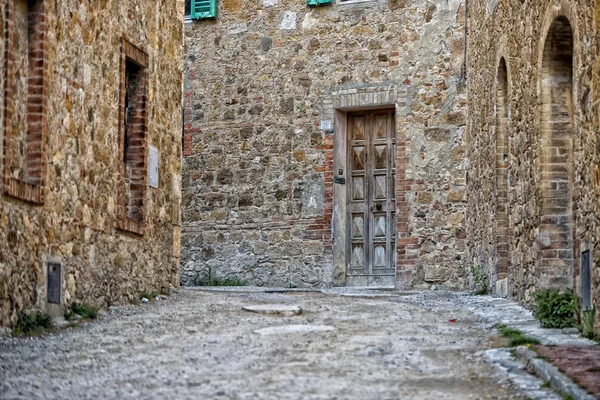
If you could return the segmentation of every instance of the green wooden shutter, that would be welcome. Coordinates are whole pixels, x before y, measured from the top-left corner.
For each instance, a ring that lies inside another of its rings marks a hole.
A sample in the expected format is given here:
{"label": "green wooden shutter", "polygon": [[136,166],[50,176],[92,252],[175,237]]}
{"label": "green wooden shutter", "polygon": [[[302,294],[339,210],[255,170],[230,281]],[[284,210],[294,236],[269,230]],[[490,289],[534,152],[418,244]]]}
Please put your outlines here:
{"label": "green wooden shutter", "polygon": [[321,6],[325,5],[332,4],[332,0],[307,0],[307,5],[313,7],[317,6]]}
{"label": "green wooden shutter", "polygon": [[216,0],[191,0],[191,19],[212,19],[216,18],[217,10]]}

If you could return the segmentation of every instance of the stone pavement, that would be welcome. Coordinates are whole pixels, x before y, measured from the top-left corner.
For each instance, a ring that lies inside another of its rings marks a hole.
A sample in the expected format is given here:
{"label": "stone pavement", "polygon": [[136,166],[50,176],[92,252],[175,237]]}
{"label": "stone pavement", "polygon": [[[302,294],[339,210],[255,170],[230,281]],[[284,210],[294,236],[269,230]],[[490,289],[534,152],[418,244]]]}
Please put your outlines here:
{"label": "stone pavement", "polygon": [[[559,329],[543,329],[530,311],[513,301],[508,299],[489,296],[463,296],[455,293],[451,301],[461,304],[491,324],[499,323],[524,332],[529,336],[538,339],[543,345],[531,347],[537,352],[527,356],[527,350],[517,349],[519,361],[515,363],[514,358],[508,349],[492,349],[485,352],[486,357],[509,372],[512,381],[522,383],[525,389],[529,384],[522,381],[528,378],[517,369],[523,369],[523,364],[527,364],[527,369],[543,376],[545,380],[549,380],[553,388],[561,392],[565,398],[569,396],[576,400],[582,400],[592,398],[586,391],[592,394],[594,398],[600,398],[600,347],[594,342],[581,337],[579,333],[569,334]],[[528,386],[529,397],[533,399],[545,400],[547,395]],[[578,387],[575,383],[579,384],[584,390]],[[537,358],[530,362],[531,357]]]}
{"label": "stone pavement", "polygon": [[[559,399],[554,393],[542,387],[543,382],[522,372],[516,385],[513,376],[520,367],[508,369],[490,362],[485,353],[496,341],[490,320],[474,311],[475,304],[483,300],[445,292],[397,293],[333,290],[321,292],[265,292],[261,289],[243,288],[232,290],[182,290],[163,301],[137,306],[123,306],[106,314],[98,321],[42,338],[0,339],[0,399],[7,399],[278,399],[326,400],[444,399]],[[243,311],[243,307],[254,305],[298,306],[302,309],[301,315],[291,315]]]}

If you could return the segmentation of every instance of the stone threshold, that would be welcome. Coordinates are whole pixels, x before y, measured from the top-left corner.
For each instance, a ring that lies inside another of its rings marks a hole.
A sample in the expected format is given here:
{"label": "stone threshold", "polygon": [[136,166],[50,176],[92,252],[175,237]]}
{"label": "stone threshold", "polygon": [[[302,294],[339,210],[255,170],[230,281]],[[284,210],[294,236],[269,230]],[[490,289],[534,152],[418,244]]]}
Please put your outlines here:
{"label": "stone threshold", "polygon": [[526,365],[527,370],[533,373],[544,381],[549,383],[551,387],[566,398],[570,398],[574,400],[591,400],[600,399],[600,394],[596,396],[590,394],[585,390],[581,388],[566,375],[561,372],[558,368],[551,363],[540,357],[538,353],[525,346],[519,346],[515,352],[516,356]]}
{"label": "stone threshold", "polygon": [[221,292],[258,293],[320,293],[330,295],[335,295],[355,297],[393,297],[413,295],[419,293],[419,291],[398,291],[389,287],[345,287],[323,288],[295,288],[273,287],[247,286],[186,286],[181,289],[196,291]]}
{"label": "stone threshold", "polygon": [[181,288],[185,290],[217,292],[229,292],[252,293],[285,293],[289,292],[292,293],[297,292],[301,293],[314,292],[318,293],[323,291],[322,289],[308,288],[282,288],[270,287],[248,286],[187,286]]}

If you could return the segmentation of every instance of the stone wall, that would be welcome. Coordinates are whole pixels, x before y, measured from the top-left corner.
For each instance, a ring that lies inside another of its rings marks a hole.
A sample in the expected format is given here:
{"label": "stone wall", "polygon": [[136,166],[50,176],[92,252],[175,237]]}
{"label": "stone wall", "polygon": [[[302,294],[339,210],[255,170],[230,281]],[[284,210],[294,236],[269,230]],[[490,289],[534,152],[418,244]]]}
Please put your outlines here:
{"label": "stone wall", "polygon": [[345,230],[338,193],[345,189],[332,181],[342,165],[336,155],[344,111],[363,107],[395,106],[397,138],[397,251],[398,285],[407,286],[442,284],[451,288],[464,284],[463,254],[465,250],[464,210],[466,205],[464,131],[466,103],[461,81],[464,49],[464,1],[386,0],[343,3],[311,8],[302,0],[219,0],[217,20],[192,21],[185,24],[186,61],[184,99],[185,117],[182,214],[182,284],[206,283],[208,276],[237,278],[252,284],[280,286],[344,285],[345,266],[338,253],[340,233]]}
{"label": "stone wall", "polygon": [[[0,104],[4,105],[0,118],[0,170],[2,174],[0,205],[0,325],[12,325],[20,311],[35,308],[60,313],[60,308],[76,301],[102,306],[135,298],[143,291],[157,291],[179,283],[178,269],[182,93],[183,61],[183,19],[184,1],[146,2],[138,0],[93,2],[8,0],[0,3],[0,87]],[[120,100],[122,37],[148,56],[146,137],[145,144],[157,147],[159,152],[159,188],[147,188],[144,201],[145,229],[136,233],[118,229],[118,190],[123,179],[120,128]],[[59,306],[47,304],[47,263],[61,263],[61,297]],[[29,32],[29,58],[14,55],[22,52],[22,32]],[[20,25],[27,22],[27,2],[31,21],[30,30]],[[29,79],[21,67],[29,62]]]}
{"label": "stone wall", "polygon": [[[564,1],[559,0],[522,2],[516,1],[474,2],[468,13],[468,86],[469,106],[468,143],[470,163],[467,219],[470,263],[485,267],[494,280],[500,279],[498,290],[512,295],[524,302],[530,302],[536,290],[554,287],[562,288],[569,287],[581,292],[580,260],[582,251],[591,249],[593,264],[600,265],[599,237],[600,195],[599,169],[600,155],[598,104],[600,84],[597,31],[600,3],[586,0]],[[506,275],[497,274],[498,256],[498,243],[502,242],[502,212],[508,210],[509,265]],[[592,266],[592,291],[596,306],[600,307],[600,270]],[[508,189],[505,195],[497,179],[503,175]],[[506,72],[498,69],[504,61]]]}

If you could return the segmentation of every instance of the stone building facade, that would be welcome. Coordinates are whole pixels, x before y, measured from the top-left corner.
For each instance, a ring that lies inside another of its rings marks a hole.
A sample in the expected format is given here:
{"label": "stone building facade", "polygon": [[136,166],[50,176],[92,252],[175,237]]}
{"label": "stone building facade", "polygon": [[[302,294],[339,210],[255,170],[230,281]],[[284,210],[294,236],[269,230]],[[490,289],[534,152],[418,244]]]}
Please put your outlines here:
{"label": "stone building facade", "polygon": [[125,301],[137,297],[141,291],[156,291],[179,283],[179,265],[182,86],[183,70],[183,0],[148,2],[137,0],[92,2],[33,0],[8,0],[0,2],[0,102],[2,106],[0,119],[0,325],[13,325],[22,310],[39,309],[58,314],[64,306],[76,301],[98,306]]}
{"label": "stone building facade", "polygon": [[533,292],[547,288],[574,288],[581,297],[583,306],[600,305],[600,255],[600,201],[600,143],[598,135],[600,128],[600,66],[598,32],[600,2],[587,0],[513,1],[476,1],[470,5],[468,23],[468,75],[469,121],[467,133],[470,163],[468,178],[468,214],[469,262],[487,269],[497,290],[514,296],[525,303],[531,301]]}
{"label": "stone building facade", "polygon": [[182,284],[189,285],[210,281],[211,277],[234,278],[251,284],[293,287],[319,287],[331,285],[420,287],[425,286],[461,287],[465,280],[466,148],[464,142],[466,99],[463,83],[465,1],[391,0],[342,1],[312,8],[303,0],[218,0],[216,19],[188,21],[185,25],[184,139],[182,213]]}

